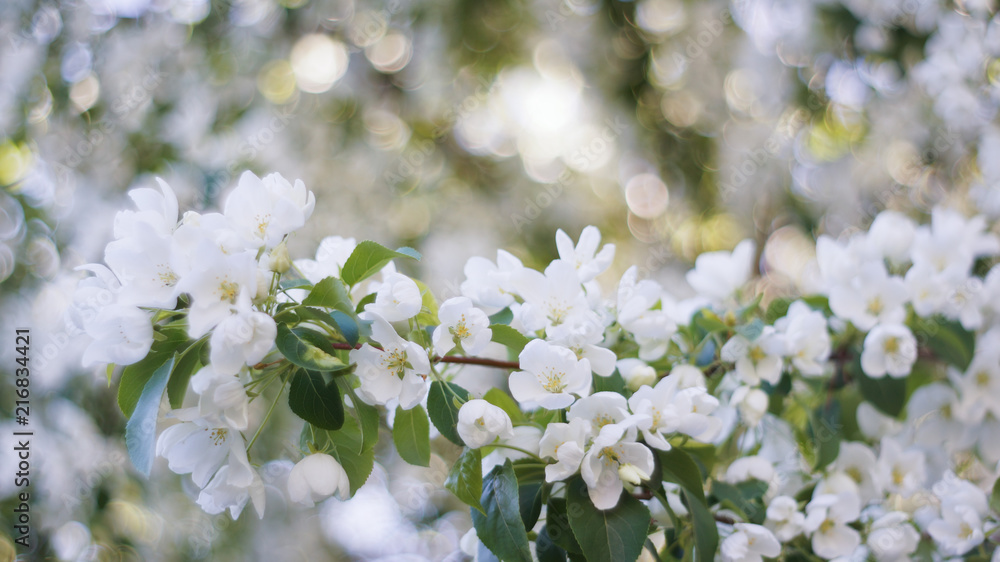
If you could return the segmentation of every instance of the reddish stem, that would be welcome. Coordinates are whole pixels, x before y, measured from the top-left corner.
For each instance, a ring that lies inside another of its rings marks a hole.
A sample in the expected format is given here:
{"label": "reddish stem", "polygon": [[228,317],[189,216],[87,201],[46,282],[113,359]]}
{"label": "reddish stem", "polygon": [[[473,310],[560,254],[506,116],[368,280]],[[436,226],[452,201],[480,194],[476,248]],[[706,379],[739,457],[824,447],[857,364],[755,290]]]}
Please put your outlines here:
{"label": "reddish stem", "polygon": [[[431,360],[435,363],[439,362],[444,363],[467,364],[500,368],[512,370],[520,370],[519,363],[515,361],[506,361],[487,358],[454,356],[434,356]],[[331,343],[331,348],[344,350],[359,349],[362,344],[352,345],[345,343]],[[378,346],[372,346],[378,349],[382,349]]]}

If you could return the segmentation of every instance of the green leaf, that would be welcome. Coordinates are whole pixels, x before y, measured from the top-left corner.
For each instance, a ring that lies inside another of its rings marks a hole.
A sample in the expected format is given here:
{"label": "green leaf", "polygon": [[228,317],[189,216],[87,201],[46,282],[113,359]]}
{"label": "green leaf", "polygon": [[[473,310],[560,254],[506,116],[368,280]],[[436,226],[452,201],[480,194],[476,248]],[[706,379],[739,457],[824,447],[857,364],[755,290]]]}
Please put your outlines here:
{"label": "green leaf", "polygon": [[336,430],[342,427],[345,421],[345,413],[341,394],[335,381],[326,379],[322,373],[305,369],[298,369],[294,374],[289,387],[288,402],[291,411],[304,420],[319,428],[327,430]]}
{"label": "green leaf", "polygon": [[686,490],[682,492],[686,499],[694,529],[695,541],[695,559],[699,562],[713,562],[719,542],[718,531],[714,517],[705,505]]}
{"label": "green leaf", "polygon": [[532,529],[537,522],[540,514],[543,503],[542,499],[544,483],[538,482],[532,482],[525,484],[521,484],[518,489],[519,499],[519,510],[525,529]]}
{"label": "green leaf", "polygon": [[502,310],[488,317],[490,325],[496,324],[509,325],[513,318],[513,314],[509,307],[507,307]]}
{"label": "green leaf", "polygon": [[757,339],[763,331],[765,324],[758,318],[753,318],[748,324],[735,327],[736,332],[748,340],[753,341]]}
{"label": "green leaf", "polygon": [[458,413],[460,406],[456,406],[454,398],[457,397],[461,402],[467,401],[469,396],[467,391],[454,383],[438,381],[434,381],[429,391],[427,403],[428,411],[431,420],[442,435],[454,443],[461,446],[465,445],[457,432]]}
{"label": "green leaf", "polygon": [[364,437],[357,452],[365,451],[372,448],[376,445],[379,438],[380,424],[380,416],[377,408],[362,401],[357,395],[348,378],[344,377],[335,377],[344,395],[350,397],[351,407],[348,411],[352,414],[358,422]]}
{"label": "green leaf", "polygon": [[590,562],[623,561],[633,561],[638,559],[647,537],[650,524],[650,513],[647,507],[627,492],[623,492],[618,503],[614,508],[606,510],[597,509],[590,500],[586,484],[579,476],[567,482],[567,510],[570,525],[586,559]]}
{"label": "green leaf", "polygon": [[304,328],[289,329],[285,324],[278,324],[275,343],[279,351],[292,363],[302,368],[317,371],[335,371],[349,367],[334,355],[335,351],[329,344],[324,336],[318,332]]}
{"label": "green leaf", "polygon": [[606,377],[594,374],[593,379],[593,383],[594,393],[605,391],[610,391],[627,396],[626,391],[626,385],[623,378],[616,368],[612,374]]}
{"label": "green leaf", "polygon": [[172,356],[152,373],[144,386],[126,425],[126,444],[130,459],[138,471],[147,476],[149,475],[155,455],[156,430],[157,418],[163,394],[175,362],[176,356]]}
{"label": "green leaf", "polygon": [[482,457],[479,450],[467,448],[452,467],[445,482],[445,487],[463,502],[485,515],[486,512],[480,501],[483,486],[482,463]]}
{"label": "green leaf", "polygon": [[550,498],[547,508],[546,529],[550,539],[558,546],[568,553],[578,554],[582,554],[582,550],[571,529],[567,512],[567,501],[563,498]]}
{"label": "green leaf", "polygon": [[355,314],[355,308],[348,289],[343,281],[334,277],[327,277],[315,285],[309,294],[302,302],[302,305],[328,308],[338,310],[352,316]]}
{"label": "green leaf", "polygon": [[920,318],[913,322],[913,332],[919,342],[926,343],[927,347],[939,358],[963,371],[967,370],[972,360],[975,349],[975,335],[962,327],[959,322],[947,320],[939,316],[931,318]]}
{"label": "green leaf", "polygon": [[472,510],[472,518],[478,537],[491,552],[505,562],[532,562],[526,531],[520,516],[519,506],[518,483],[511,463],[508,459],[503,466],[496,466],[483,480],[483,492],[480,500],[486,514]]}
{"label": "green leaf", "polygon": [[401,458],[411,464],[425,467],[429,466],[430,458],[429,424],[428,417],[422,406],[418,405],[406,411],[397,405],[395,414],[393,430],[393,441]]}
{"label": "green leaf", "polygon": [[692,321],[697,326],[709,333],[725,333],[729,331],[730,327],[718,317],[715,313],[708,309],[702,309],[695,314]]}
{"label": "green leaf", "polygon": [[821,405],[814,411],[809,424],[809,431],[816,453],[816,459],[814,470],[818,471],[836,459],[839,453],[842,436],[841,407],[839,400],[833,399]]}
{"label": "green leaf", "polygon": [[548,527],[546,524],[539,532],[535,542],[539,562],[566,562],[567,558],[566,553],[563,549],[556,545],[548,534]]}
{"label": "green leaf", "polygon": [[769,303],[765,315],[765,322],[768,324],[774,324],[775,321],[785,316],[792,301],[787,298],[776,298]]}
{"label": "green leaf", "polygon": [[696,463],[689,454],[679,447],[673,447],[670,451],[658,451],[664,481],[676,483],[689,492],[704,505],[706,504],[702,474]]}
{"label": "green leaf", "polygon": [[492,334],[491,340],[506,346],[516,354],[520,354],[521,350],[526,346],[530,339],[523,335],[515,329],[503,324],[492,324],[490,327]]}
{"label": "green leaf", "polygon": [[751,480],[735,485],[720,481],[712,481],[712,494],[723,507],[734,510],[744,519],[757,523],[764,520],[765,509],[760,499],[767,492],[768,484],[757,480]]}
{"label": "green leaf", "polygon": [[856,368],[852,369],[854,377],[858,384],[860,392],[864,399],[889,416],[898,417],[903,410],[906,402],[907,392],[907,379],[886,376],[879,379],[873,379],[864,374],[860,366],[860,361],[855,361]]}
{"label": "green leaf", "polygon": [[401,248],[397,251],[391,250],[373,241],[362,241],[357,246],[345,263],[341,271],[341,277],[346,284],[352,287],[360,281],[366,279],[379,271],[390,261],[395,258],[407,257],[419,260],[421,255],[411,248]]}
{"label": "green leaf", "polygon": [[500,408],[508,415],[513,423],[526,421],[526,417],[516,402],[509,394],[498,388],[491,388],[482,398],[491,404]]}
{"label": "green leaf", "polygon": [[202,366],[202,352],[208,340],[200,340],[190,346],[180,354],[172,371],[167,386],[167,393],[171,409],[181,408],[191,376]]}
{"label": "green leaf", "polygon": [[356,316],[336,310],[329,314],[335,323],[337,328],[351,346],[356,346],[360,339],[360,326]]}
{"label": "green leaf", "polygon": [[119,406],[126,418],[130,417],[146,384],[158,368],[170,359],[179,348],[188,341],[186,331],[183,327],[168,327],[156,331],[160,338],[155,340],[147,356],[138,362],[124,367],[120,380],[117,398]]}
{"label": "green leaf", "polygon": [[422,300],[421,311],[414,319],[422,326],[434,326],[439,324],[438,315],[438,310],[439,306],[437,301],[432,292],[427,285],[420,281],[414,280],[417,285],[420,292]]}

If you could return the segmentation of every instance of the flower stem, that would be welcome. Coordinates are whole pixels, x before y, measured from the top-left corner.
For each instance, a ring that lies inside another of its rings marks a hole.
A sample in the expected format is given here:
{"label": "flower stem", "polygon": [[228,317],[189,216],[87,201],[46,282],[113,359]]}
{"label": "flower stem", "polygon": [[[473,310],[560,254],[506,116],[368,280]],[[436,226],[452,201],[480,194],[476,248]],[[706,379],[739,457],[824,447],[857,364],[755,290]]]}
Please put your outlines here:
{"label": "flower stem", "polygon": [[248,444],[246,450],[249,451],[260,435],[264,427],[269,420],[287,384],[287,379],[285,379],[274,400],[268,410],[263,421],[261,423],[254,435]]}

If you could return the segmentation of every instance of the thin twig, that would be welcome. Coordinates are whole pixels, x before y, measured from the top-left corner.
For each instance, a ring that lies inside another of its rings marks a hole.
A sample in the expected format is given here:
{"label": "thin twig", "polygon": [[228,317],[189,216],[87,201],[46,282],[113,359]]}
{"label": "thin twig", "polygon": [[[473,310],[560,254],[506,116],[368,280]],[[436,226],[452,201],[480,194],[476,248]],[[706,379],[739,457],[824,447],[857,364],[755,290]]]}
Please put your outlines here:
{"label": "thin twig", "polygon": [[[519,362],[514,361],[506,361],[487,358],[475,357],[451,356],[434,356],[431,362],[438,363],[444,363],[467,364],[501,368],[511,370],[520,370]],[[362,344],[353,345],[345,343],[331,343],[330,346],[334,349],[345,350],[360,349]],[[382,348],[378,346],[371,346],[377,349],[381,350]]]}

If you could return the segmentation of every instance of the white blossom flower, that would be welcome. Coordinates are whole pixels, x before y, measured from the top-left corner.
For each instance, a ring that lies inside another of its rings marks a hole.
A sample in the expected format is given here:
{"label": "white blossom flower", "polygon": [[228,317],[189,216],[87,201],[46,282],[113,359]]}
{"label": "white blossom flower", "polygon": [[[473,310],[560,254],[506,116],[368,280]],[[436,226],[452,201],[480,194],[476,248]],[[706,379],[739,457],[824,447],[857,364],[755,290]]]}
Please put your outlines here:
{"label": "white blossom flower", "polygon": [[632,358],[626,358],[617,361],[616,365],[619,372],[625,381],[627,388],[633,392],[637,391],[641,386],[652,386],[656,384],[658,376],[656,370],[645,362],[640,359]]}
{"label": "white blossom flower", "polygon": [[469,259],[464,268],[466,279],[461,285],[461,291],[463,295],[471,299],[475,305],[501,309],[514,303],[514,287],[511,278],[524,269],[520,260],[506,251],[498,250],[496,264],[482,257],[473,257]]}
{"label": "white blossom flower", "polygon": [[904,306],[908,299],[907,288],[902,278],[888,275],[883,262],[867,262],[862,265],[857,275],[847,283],[835,286],[830,291],[829,305],[832,311],[839,317],[852,322],[859,330],[869,330],[877,324],[897,324],[905,319],[906,312]]}
{"label": "white blossom flower", "polygon": [[748,239],[740,242],[732,252],[721,251],[704,253],[697,257],[695,263],[695,268],[687,273],[686,278],[691,287],[700,295],[708,298],[717,303],[728,301],[750,278],[753,272],[753,261],[756,249],[755,243]]}
{"label": "white blossom flower", "polygon": [[261,178],[249,171],[245,171],[240,177],[236,188],[227,196],[224,206],[224,214],[241,235],[258,246],[263,245],[269,248],[278,244],[284,236],[302,227],[313,211],[315,204],[315,195],[308,191],[301,180],[296,180],[293,185],[276,172]]}
{"label": "white blossom flower", "polygon": [[220,322],[213,331],[210,340],[210,362],[220,372],[235,374],[245,365],[253,365],[262,360],[273,347],[277,331],[275,322],[268,314],[253,310],[248,293],[244,292],[238,297],[236,306],[232,309],[231,314]]}
{"label": "white blossom flower", "polygon": [[916,492],[924,485],[926,478],[926,462],[924,454],[917,449],[911,448],[904,450],[902,446],[897,440],[890,438],[884,438],[881,442],[877,473],[881,486],[887,491],[900,494],[905,498],[910,496]]}
{"label": "white blossom flower", "polygon": [[736,407],[745,425],[749,427],[756,427],[767,413],[769,405],[769,396],[761,389],[748,386],[741,386],[734,391],[730,400],[730,405]]}
{"label": "white blossom flower", "polygon": [[203,367],[191,377],[190,387],[199,397],[198,408],[175,410],[174,415],[182,419],[190,419],[199,418],[205,422],[220,427],[228,427],[241,432],[249,427],[249,399],[241,381],[233,374],[220,372],[212,363]]}
{"label": "white blossom flower", "polygon": [[653,455],[650,449],[643,444],[632,442],[628,439],[628,432],[602,430],[594,439],[581,464],[581,475],[588,487],[589,498],[599,510],[611,509],[617,504],[624,488],[623,481],[637,486],[652,474],[654,467]]}
{"label": "white blossom flower", "polygon": [[831,559],[851,554],[861,543],[860,533],[847,524],[858,519],[860,512],[860,500],[856,494],[846,492],[838,495],[821,495],[813,499],[806,507],[806,518],[803,525],[804,531],[810,535],[813,552],[822,558]]}
{"label": "white blossom flower", "polygon": [[569,316],[560,324],[546,330],[546,340],[553,344],[562,346],[571,349],[579,358],[588,360],[594,373],[600,376],[609,376],[613,374],[617,357],[613,351],[597,344],[604,342],[605,326],[599,315],[591,310],[579,310]]}
{"label": "white blossom flower", "polygon": [[637,280],[638,268],[632,265],[623,275],[618,286],[616,310],[618,322],[622,328],[633,335],[640,347],[638,358],[649,361],[657,359],[665,353],[670,339],[677,330],[677,324],[664,307],[666,296],[661,286],[653,280]]}
{"label": "white blossom flower", "polygon": [[394,322],[406,320],[415,316],[420,312],[422,305],[422,296],[419,288],[413,280],[403,274],[394,273],[387,275],[377,291],[375,301],[364,306],[366,312],[375,314],[389,322]]}
{"label": "white blossom flower", "polygon": [[383,405],[393,399],[398,399],[402,409],[410,409],[421,402],[430,387],[426,377],[430,370],[430,363],[425,350],[415,343],[407,341],[398,335],[386,320],[369,312],[361,314],[363,320],[372,320],[372,334],[371,339],[380,344],[383,349],[378,349],[365,342],[360,349],[351,350],[349,356],[351,362],[357,364],[356,372],[361,384],[357,392],[361,399],[370,404]]}
{"label": "white blossom flower", "polygon": [[758,480],[762,482],[769,483],[775,478],[775,472],[773,464],[767,459],[759,455],[750,455],[752,456],[742,457],[735,460],[727,467],[724,479],[727,483],[735,484],[751,480]]}
{"label": "white blossom flower", "polygon": [[874,452],[865,443],[845,441],[841,443],[837,458],[832,465],[833,469],[842,473],[854,481],[862,500],[867,501],[874,500],[881,497],[883,492],[880,481],[876,478],[877,468],[877,459]]}
{"label": "white blossom flower", "polygon": [[745,384],[757,385],[762,380],[775,385],[780,381],[784,363],[782,357],[785,353],[785,345],[782,339],[771,326],[766,326],[758,337],[752,341],[741,335],[735,335],[724,344],[721,350],[721,356],[722,360],[735,363],[735,372]]}
{"label": "white blossom flower", "polygon": [[765,526],[772,530],[777,539],[783,542],[790,541],[804,531],[805,515],[799,511],[797,503],[794,498],[787,496],[777,496],[768,503],[766,514]]}
{"label": "white blossom flower", "polygon": [[808,305],[801,301],[795,301],[789,307],[787,315],[776,322],[775,326],[779,332],[783,334],[787,353],[793,364],[804,376],[817,376],[823,373],[825,362],[829,356],[831,348],[830,336],[827,330],[827,321],[821,312],[812,310]]}
{"label": "white blossom flower", "polygon": [[980,516],[973,507],[966,505],[955,505],[942,510],[941,518],[929,523],[927,531],[937,544],[943,554],[954,556],[960,556],[968,552],[983,542],[984,538],[983,525]]}
{"label": "white blossom flower", "polygon": [[902,562],[910,559],[910,555],[915,552],[920,541],[920,533],[910,524],[908,514],[897,511],[893,511],[881,516],[873,522],[870,528],[866,543],[878,562]]}
{"label": "white blossom flower", "polygon": [[113,304],[100,309],[92,320],[86,323],[85,328],[87,335],[94,339],[83,352],[82,365],[87,368],[100,363],[111,363],[119,365],[127,365],[135,363],[146,357],[153,343],[154,335],[150,314],[134,306]]}
{"label": "white blossom flower", "polygon": [[305,457],[295,464],[288,476],[287,484],[289,499],[294,502],[310,508],[317,502],[336,494],[342,501],[350,498],[350,483],[347,473],[336,459],[329,454],[321,453],[315,453]]}
{"label": "white blossom flower", "polygon": [[491,443],[498,437],[511,440],[514,436],[512,424],[509,416],[504,410],[482,399],[472,399],[462,405],[458,413],[457,432],[465,444],[469,447],[475,449]]}
{"label": "white blossom flower", "polygon": [[226,254],[210,243],[202,244],[198,249],[201,265],[182,278],[179,287],[182,291],[190,294],[192,301],[188,316],[188,331],[191,338],[199,338],[232,314],[242,291],[254,296],[257,291],[257,264],[253,254],[249,252],[242,252],[235,254]]}
{"label": "white blossom flower", "polygon": [[232,518],[237,519],[248,501],[252,502],[258,517],[262,518],[265,505],[265,494],[264,485],[258,473],[251,467],[247,458],[243,456],[233,456],[229,463],[221,467],[201,491],[196,501],[205,512],[211,514],[218,514],[228,509]]}
{"label": "white blossom flower", "polygon": [[711,440],[718,432],[722,424],[721,420],[710,415],[718,407],[718,400],[706,392],[703,387],[695,385],[682,388],[684,368],[676,367],[671,374],[658,382],[655,387],[643,386],[629,398],[629,406],[634,414],[642,417],[637,420],[636,424],[648,446],[663,450],[671,450],[666,436],[673,433],[682,433],[703,441]]}
{"label": "white blossom flower", "polygon": [[566,479],[578,471],[587,445],[592,433],[592,428],[589,421],[582,417],[570,418],[567,423],[551,423],[547,425],[539,444],[539,456],[556,459],[557,463],[545,465],[546,481],[550,483]]}
{"label": "white blossom flower", "polygon": [[179,293],[177,286],[179,275],[175,270],[172,255],[172,239],[159,234],[152,226],[144,222],[138,222],[130,228],[131,234],[108,244],[105,250],[105,261],[123,285],[117,299],[119,303],[170,309],[174,307]]}
{"label": "white blossom flower", "polygon": [[178,220],[178,201],[172,188],[163,179],[155,178],[160,190],[146,187],[133,189],[128,192],[128,196],[135,204],[136,210],[122,210],[117,213],[114,220],[114,239],[121,239],[135,236],[137,227],[150,228],[158,237],[169,237],[177,226]]}
{"label": "white blossom flower", "polygon": [[205,487],[210,479],[224,464],[241,465],[246,460],[246,444],[239,430],[198,416],[196,409],[174,411],[183,422],[164,429],[158,438],[156,446],[157,455],[166,458],[171,471],[178,474],[191,474],[195,484],[201,488]]}
{"label": "white blossom flower", "polygon": [[556,237],[556,242],[560,259],[572,265],[576,271],[581,283],[585,283],[593,279],[608,268],[612,263],[616,247],[612,244],[606,244],[598,251],[601,239],[601,234],[597,227],[587,226],[582,231],[577,244],[574,248],[571,238],[561,229],[557,230]]}
{"label": "white blossom flower", "polygon": [[572,264],[561,260],[555,260],[549,264],[544,273],[525,268],[512,277],[512,282],[519,295],[523,296],[524,302],[518,309],[516,316],[526,334],[530,334],[542,330],[549,330],[566,322],[575,314],[590,310],[585,293]]}
{"label": "white blossom flower", "polygon": [[491,340],[492,332],[489,327],[489,319],[483,311],[474,307],[471,300],[466,297],[457,297],[446,300],[439,308],[438,315],[441,324],[433,331],[432,339],[435,353],[443,356],[454,348],[456,344],[460,344],[467,355],[476,355],[481,353]]}
{"label": "white blossom flower", "polygon": [[588,394],[591,383],[591,372],[589,361],[585,359],[578,359],[574,353],[566,348],[552,345],[542,340],[535,339],[529,342],[519,354],[519,364],[523,370],[512,373],[509,378],[509,385],[513,397],[520,402],[534,403],[544,408],[553,409],[565,408],[575,401],[573,394],[584,396]]}
{"label": "white blossom flower", "polygon": [[764,557],[772,558],[778,556],[781,552],[781,545],[769,529],[759,525],[744,523],[735,523],[734,532],[723,540],[720,546],[720,552],[724,561],[731,562],[761,562]]}
{"label": "white blossom flower", "polygon": [[875,327],[865,338],[863,351],[861,357],[861,366],[866,375],[873,378],[881,378],[887,374],[891,377],[898,378],[907,376],[917,358],[917,342],[910,329],[901,324],[882,324]]}
{"label": "white blossom flower", "polygon": [[902,264],[909,261],[917,226],[913,220],[903,214],[889,210],[884,210],[877,215],[869,228],[866,238],[867,245],[880,257],[887,259],[896,264]]}

